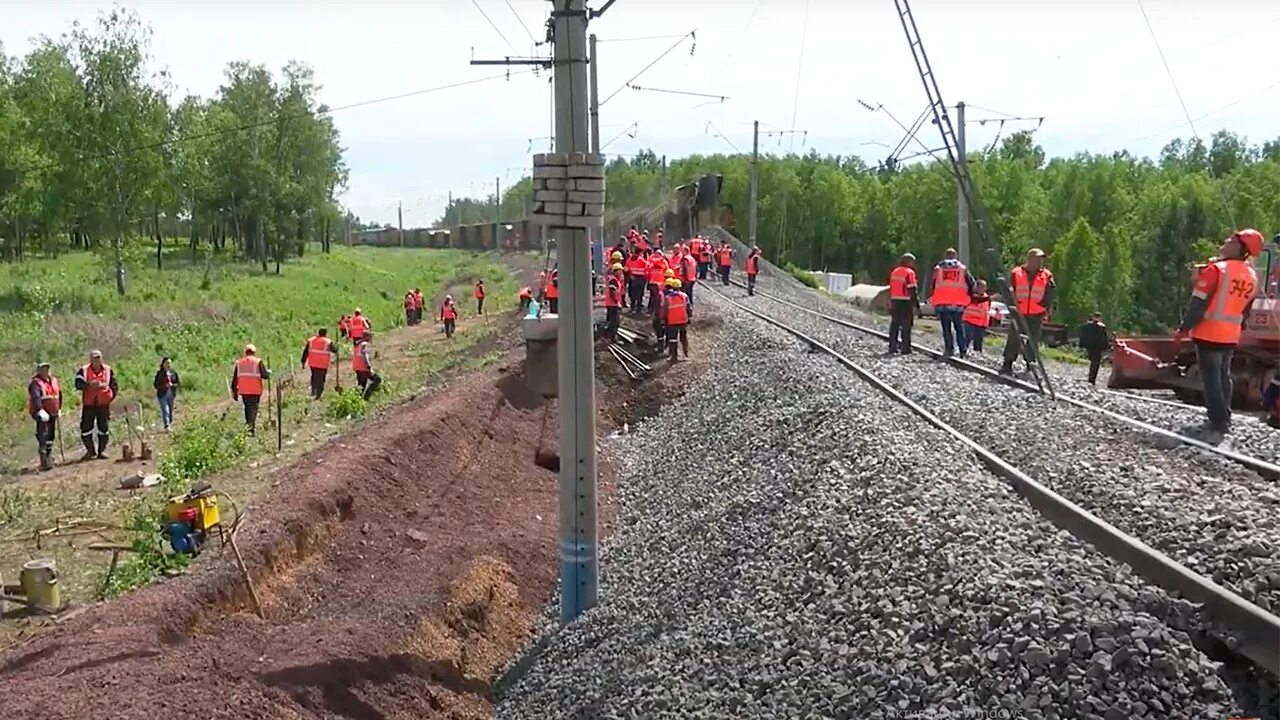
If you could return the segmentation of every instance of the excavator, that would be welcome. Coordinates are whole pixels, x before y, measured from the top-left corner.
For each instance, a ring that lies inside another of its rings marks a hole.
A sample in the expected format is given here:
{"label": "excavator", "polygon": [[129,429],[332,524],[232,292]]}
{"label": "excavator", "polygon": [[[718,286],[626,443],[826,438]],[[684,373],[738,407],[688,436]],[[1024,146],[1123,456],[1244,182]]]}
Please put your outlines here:
{"label": "excavator", "polygon": [[[1280,369],[1280,235],[1278,233],[1255,260],[1260,286],[1232,362],[1233,405],[1242,409],[1256,409],[1260,407],[1264,390]],[[1185,403],[1202,404],[1201,381],[1196,364],[1194,345],[1188,342],[1180,346],[1170,336],[1126,336],[1114,338],[1112,350],[1112,371],[1108,387],[1115,389],[1169,390]],[[1205,265],[1199,264],[1193,267],[1192,282],[1195,276]]]}

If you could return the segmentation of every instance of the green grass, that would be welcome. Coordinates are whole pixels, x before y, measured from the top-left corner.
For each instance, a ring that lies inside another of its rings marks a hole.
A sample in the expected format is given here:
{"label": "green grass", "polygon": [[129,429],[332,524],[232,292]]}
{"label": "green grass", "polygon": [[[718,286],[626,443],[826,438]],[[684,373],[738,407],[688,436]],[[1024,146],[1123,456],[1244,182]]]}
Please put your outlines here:
{"label": "green grass", "polygon": [[[315,252],[284,264],[281,275],[264,274],[253,264],[191,257],[185,248],[176,247],[167,252],[163,270],[155,270],[154,259],[140,256],[126,266],[127,295],[117,296],[110,259],[89,253],[68,254],[58,259],[0,265],[0,424],[9,443],[29,443],[24,391],[37,359],[48,359],[63,384],[68,417],[79,402],[70,385],[76,369],[87,360],[88,350],[100,349],[117,372],[122,395],[114,410],[118,415],[139,400],[148,407],[150,420],[156,418],[151,382],[161,356],[170,356],[183,381],[179,409],[225,397],[231,365],[246,342],[253,342],[274,369],[283,370],[296,363],[303,343],[318,326],[327,326],[336,337],[336,318],[358,306],[373,320],[375,332],[403,325],[402,298],[407,288],[420,287],[429,296],[443,286],[468,287],[475,278],[484,277],[492,302],[514,292],[514,281],[491,255],[477,255],[464,251],[335,247],[331,256]],[[20,466],[31,452],[6,452]],[[15,424],[22,430],[22,439],[12,437]]]}
{"label": "green grass", "polygon": [[814,289],[822,289],[819,281],[809,272],[789,262],[784,265],[783,269],[804,285]]}
{"label": "green grass", "polygon": [[1073,347],[1052,347],[1046,345],[1042,346],[1041,351],[1045,359],[1067,364],[1087,365],[1089,361],[1086,355],[1081,351]]}

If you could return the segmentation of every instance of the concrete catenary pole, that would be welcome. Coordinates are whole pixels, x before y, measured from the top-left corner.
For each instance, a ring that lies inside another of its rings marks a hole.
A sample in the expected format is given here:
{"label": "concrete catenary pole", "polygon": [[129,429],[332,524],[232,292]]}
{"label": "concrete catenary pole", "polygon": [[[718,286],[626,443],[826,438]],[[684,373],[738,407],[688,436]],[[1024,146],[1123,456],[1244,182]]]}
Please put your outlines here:
{"label": "concrete catenary pole", "polygon": [[495,196],[494,207],[495,215],[493,227],[493,234],[494,250],[498,249],[500,246],[499,236],[501,219],[500,215],[501,211],[501,179],[496,177],[495,180]]}
{"label": "concrete catenary pole", "polygon": [[749,244],[753,246],[757,245],[757,214],[758,192],[758,156],[759,122],[753,121],[753,135],[752,156],[750,168],[749,222]]}
{"label": "concrete catenary pole", "polygon": [[[557,229],[557,257],[561,298],[557,342],[560,464],[559,489],[561,592],[561,620],[568,623],[596,604],[598,575],[593,329],[589,247],[584,229]],[[587,16],[585,0],[553,0],[555,128],[556,153],[584,153],[589,151],[587,39]]]}
{"label": "concrete catenary pole", "polygon": [[[589,37],[590,124],[590,138],[591,152],[599,154],[600,149],[599,99],[598,86],[598,64],[597,37],[593,32]],[[603,255],[604,245],[603,228],[597,230],[593,228],[588,230],[588,239],[595,251],[595,271],[598,277],[604,278],[606,272],[607,262]]]}
{"label": "concrete catenary pole", "polygon": [[[957,182],[957,193],[958,253],[961,261],[967,265],[970,263],[969,214],[969,210],[963,187]],[[958,102],[956,107],[957,113],[956,135],[957,139],[957,158],[959,162],[967,164],[965,137],[965,106],[964,102]]]}

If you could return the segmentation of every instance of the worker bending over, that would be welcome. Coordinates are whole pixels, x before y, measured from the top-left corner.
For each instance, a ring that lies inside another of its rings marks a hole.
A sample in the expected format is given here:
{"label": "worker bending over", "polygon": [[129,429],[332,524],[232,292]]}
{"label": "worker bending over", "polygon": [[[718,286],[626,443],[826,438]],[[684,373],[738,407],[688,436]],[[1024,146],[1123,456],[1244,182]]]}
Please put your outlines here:
{"label": "worker bending over", "polygon": [[624,268],[622,264],[615,262],[611,267],[611,272],[606,278],[604,291],[603,304],[606,310],[606,335],[609,339],[616,340],[620,321],[620,313],[624,296],[623,286]]}
{"label": "worker bending over", "polygon": [[533,298],[532,288],[526,286],[521,288],[518,295],[518,307],[519,311],[524,312],[527,310]]}
{"label": "worker bending over", "polygon": [[964,326],[962,335],[958,338],[959,346],[959,353],[962,358],[967,357],[970,344],[976,352],[981,353],[985,336],[990,323],[990,316],[991,300],[985,281],[977,281],[972,295],[962,314],[961,319]]}
{"label": "worker bending over", "polygon": [[245,345],[242,357],[234,365],[230,385],[231,396],[233,400],[240,400],[243,404],[244,419],[250,435],[256,435],[256,420],[265,383],[271,376],[270,371],[256,355],[256,347],[251,343]]}
{"label": "worker bending over", "polygon": [[760,262],[762,259],[762,253],[758,246],[753,245],[745,261],[745,270],[747,278],[747,292],[749,296],[753,296],[757,277],[760,267]]}
{"label": "worker bending over", "polygon": [[300,364],[310,369],[310,397],[317,399],[322,396],[326,382],[327,372],[333,360],[337,358],[338,350],[337,345],[327,337],[327,328],[319,328],[314,336],[310,338],[304,346],[301,357]]}
{"label": "worker bending over", "polygon": [[1106,326],[1103,322],[1101,313],[1096,312],[1091,314],[1090,319],[1079,328],[1078,337],[1078,346],[1085,351],[1089,361],[1088,382],[1092,385],[1096,385],[1096,380],[1104,354],[1110,344]]}
{"label": "worker bending over", "polygon": [[382,380],[380,376],[372,370],[372,352],[370,344],[372,333],[368,333],[353,349],[352,370],[356,377],[358,385],[361,389],[363,399],[368,400],[381,384]]}
{"label": "worker bending over", "polygon": [[889,353],[911,354],[911,334],[914,318],[919,309],[918,284],[915,268],[915,255],[905,252],[901,257],[898,265],[890,272],[888,309],[890,314],[889,339]]}
{"label": "worker bending over", "polygon": [[38,362],[35,373],[28,386],[27,411],[35,422],[35,434],[38,446],[39,462],[39,470],[45,471],[53,468],[52,452],[57,431],[57,424],[62,406],[62,397],[58,381],[50,372],[50,364],[46,362]]}
{"label": "worker bending over", "polygon": [[[1037,357],[1044,319],[1052,302],[1056,288],[1052,273],[1042,266],[1045,253],[1037,247],[1028,251],[1024,265],[1016,267],[1010,273],[1009,284],[1014,297],[1016,312],[1024,318],[1030,346],[1026,355],[1028,362],[1034,361]],[[1022,350],[1022,336],[1016,322],[1008,332],[1000,374],[1012,375],[1014,362]]]}
{"label": "worker bending over", "polygon": [[681,281],[673,277],[666,281],[667,288],[665,292],[660,312],[669,350],[669,358],[671,362],[677,362],[679,350],[683,349],[684,358],[689,356],[689,347],[687,327],[691,317],[692,310],[687,297],[681,290]]}
{"label": "worker bending over", "polygon": [[944,258],[935,265],[932,275],[930,301],[941,325],[944,343],[944,356],[953,356],[957,344],[963,344],[963,328],[962,317],[964,310],[968,305],[975,286],[975,280],[957,256],[957,250],[948,247],[944,254]]}
{"label": "worker bending over", "polygon": [[456,321],[458,315],[457,308],[451,295],[446,295],[441,306],[438,320],[443,324],[445,333],[447,338],[451,339],[455,331]]}
{"label": "worker bending over", "polygon": [[[80,425],[81,439],[86,451],[81,460],[105,459],[109,438],[110,405],[118,393],[117,379],[111,367],[103,363],[101,351],[93,350],[90,354],[90,362],[79,369],[75,378],[75,388],[82,393],[82,407]],[[97,434],[97,444],[95,450],[94,439],[95,429]]]}
{"label": "worker bending over", "polygon": [[1181,324],[1174,335],[1175,343],[1181,344],[1189,335],[1195,343],[1198,369],[1202,380],[1209,431],[1220,434],[1230,432],[1232,385],[1231,372],[1232,357],[1258,289],[1257,273],[1250,259],[1260,254],[1264,243],[1262,235],[1257,230],[1247,229],[1233,233],[1219,248],[1219,259],[1207,265],[1201,270]]}

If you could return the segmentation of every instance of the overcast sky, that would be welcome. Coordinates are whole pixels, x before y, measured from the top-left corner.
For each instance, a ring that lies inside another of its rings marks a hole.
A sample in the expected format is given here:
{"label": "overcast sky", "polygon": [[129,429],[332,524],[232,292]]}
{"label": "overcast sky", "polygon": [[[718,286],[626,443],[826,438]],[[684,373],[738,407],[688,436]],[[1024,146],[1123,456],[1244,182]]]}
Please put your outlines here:
{"label": "overcast sky", "polygon": [[[768,130],[796,128],[808,134],[761,138],[762,150],[854,154],[878,160],[903,134],[884,112],[868,112],[857,101],[880,104],[907,125],[925,108],[926,98],[892,0],[619,0],[590,29],[600,37],[600,96],[608,97],[687,32],[696,29],[696,45],[688,39],[634,81],[639,87],[729,96],[724,103],[672,94],[624,89],[601,107],[601,134],[608,153],[631,154],[647,147],[667,156],[750,150],[752,119]],[[1035,136],[1050,154],[1121,149],[1153,156],[1170,138],[1191,132],[1136,0],[913,0],[913,11],[946,102],[966,101],[970,117],[1045,116]],[[124,2],[153,27],[155,63],[169,69],[180,93],[214,94],[227,62],[245,58],[278,69],[292,58],[312,64],[323,87],[322,100],[335,107],[502,74],[502,68],[468,66],[469,59],[545,54],[550,48],[534,46],[551,5],[547,0],[370,0],[144,1]],[[394,222],[398,200],[404,204],[406,226],[424,225],[439,215],[449,193],[479,195],[518,180],[531,152],[546,151],[551,131],[549,76],[512,69],[514,76],[335,112],[352,175],[343,201],[363,218]],[[1280,25],[1280,5],[1264,0],[1144,0],[1144,6],[1201,137],[1225,127],[1258,142],[1279,134],[1280,70],[1266,41]],[[89,21],[105,3],[58,0],[0,0],[0,39],[9,55],[25,54],[34,35],[62,33],[75,20]],[[999,122],[968,125],[970,149],[995,141]],[[938,133],[927,125],[920,138],[936,148]],[[1007,123],[1003,133],[1037,127],[1035,122]]]}

